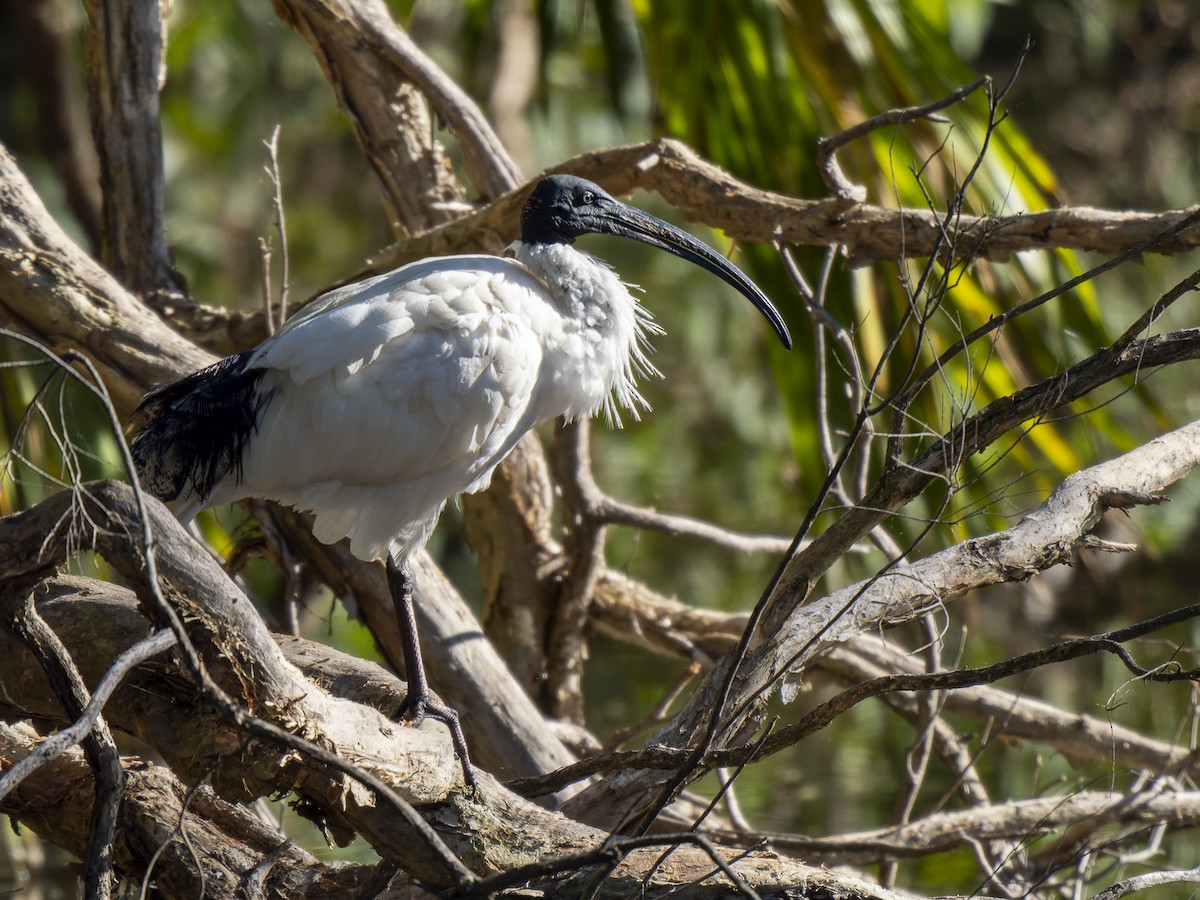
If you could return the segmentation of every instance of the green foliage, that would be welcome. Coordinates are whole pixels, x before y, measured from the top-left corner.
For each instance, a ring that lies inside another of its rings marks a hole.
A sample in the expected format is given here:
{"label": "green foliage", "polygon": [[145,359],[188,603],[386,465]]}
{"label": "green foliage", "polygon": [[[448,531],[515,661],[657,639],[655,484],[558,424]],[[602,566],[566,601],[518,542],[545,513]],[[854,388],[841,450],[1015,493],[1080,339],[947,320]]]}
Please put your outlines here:
{"label": "green foliage", "polygon": [[[811,198],[828,194],[814,163],[816,142],[884,110],[930,102],[973,80],[976,74],[957,56],[951,27],[978,26],[978,19],[952,18],[944,2],[888,4],[837,0],[784,3],[733,1],[701,4],[634,2],[644,32],[658,123],[743,179],[770,189]],[[922,369],[956,339],[998,313],[1053,286],[1081,267],[1071,253],[966,269],[930,265],[929,290],[912,297],[904,282],[916,284],[927,261],[876,266],[867,274],[836,266],[828,295],[829,308],[843,324],[854,329],[867,373],[876,368],[905,308],[943,304],[923,334],[911,323],[882,371],[877,390],[885,397],[902,385],[914,361]],[[995,347],[986,342],[952,364],[910,411],[917,421],[908,430],[941,433],[992,400],[1064,369],[1086,348],[1105,341],[1094,292],[1086,286],[1053,308],[1007,326]],[[944,111],[948,123],[921,122],[880,129],[844,149],[838,156],[849,177],[867,186],[873,203],[945,209],[985,144],[988,114],[985,97],[977,95]],[[1011,510],[992,506],[976,478],[988,471],[990,484],[1029,477],[1043,491],[1090,457],[1095,436],[1120,446],[1124,432],[1102,411],[1081,423],[1042,424],[1032,429],[1028,440],[965,462],[948,519],[982,510],[1004,514]],[[966,212],[1007,213],[1043,208],[1056,187],[1052,172],[1014,123],[1006,121],[995,131],[979,171],[966,194]],[[791,303],[790,320],[801,341],[794,355],[771,350],[775,378],[788,403],[804,493],[811,497],[825,472],[813,430],[813,347],[799,302]],[[757,279],[778,299],[795,295],[768,249],[756,247],[745,255]],[[838,426],[847,428],[854,416],[835,390],[833,410]],[[822,254],[810,250],[799,256],[814,283]],[[975,534],[1004,524],[990,515],[967,528]],[[904,453],[915,454],[919,442],[908,440]],[[963,536],[961,531],[940,536],[940,543]],[[1020,47],[1012,47],[1010,64],[1016,64]],[[1009,72],[995,73],[1001,85]]]}

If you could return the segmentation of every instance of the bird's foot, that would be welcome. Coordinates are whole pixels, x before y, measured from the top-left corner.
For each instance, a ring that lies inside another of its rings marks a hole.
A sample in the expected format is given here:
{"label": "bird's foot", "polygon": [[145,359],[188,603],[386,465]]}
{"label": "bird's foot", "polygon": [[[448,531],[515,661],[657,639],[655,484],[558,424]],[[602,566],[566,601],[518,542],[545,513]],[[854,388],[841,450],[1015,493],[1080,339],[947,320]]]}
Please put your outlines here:
{"label": "bird's foot", "polygon": [[443,723],[449,730],[455,752],[461,763],[465,782],[468,788],[473,791],[477,785],[473,767],[470,760],[464,734],[461,727],[459,714],[452,708],[435,700],[427,691],[417,697],[410,693],[400,708],[397,718],[419,725],[427,717]]}

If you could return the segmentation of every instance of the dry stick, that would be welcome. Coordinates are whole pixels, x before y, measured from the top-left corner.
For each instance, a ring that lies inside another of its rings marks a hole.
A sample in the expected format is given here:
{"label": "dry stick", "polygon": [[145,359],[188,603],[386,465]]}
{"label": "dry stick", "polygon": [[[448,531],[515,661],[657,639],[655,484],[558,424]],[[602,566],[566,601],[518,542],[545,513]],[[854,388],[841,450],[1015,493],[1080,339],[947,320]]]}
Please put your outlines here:
{"label": "dry stick", "polygon": [[1130,894],[1139,891],[1168,884],[1200,883],[1200,866],[1191,869],[1148,873],[1133,877],[1113,885],[1095,896],[1093,900],[1117,900]]}
{"label": "dry stick", "polygon": [[[747,652],[751,635],[762,624],[770,631],[786,609],[783,603],[771,604],[781,587],[784,592],[806,597],[815,578],[810,578],[806,584],[799,584],[791,570],[814,556],[813,552],[821,545],[814,543],[801,554],[796,546],[785,555],[768,589],[755,607],[747,634],[736,650],[735,661],[731,667],[717,700],[716,711],[709,721],[715,723],[726,701],[734,674]],[[1013,85],[1027,49],[1027,45],[1004,86],[989,98],[989,116],[983,144],[973,164],[956,193],[955,207],[947,210],[944,220],[939,219],[935,245],[922,275],[922,282],[930,273],[944,241],[953,253],[954,244],[947,232],[948,224],[960,214],[965,193],[981,166],[997,123],[996,110]],[[865,433],[873,413],[864,402],[860,405],[848,437],[797,536],[806,535],[816,514],[828,495],[840,482],[841,472],[860,437]],[[876,387],[883,375],[886,362],[891,357],[914,310],[911,303],[905,310],[862,393],[863,399],[875,395]],[[824,557],[817,555],[815,566],[827,568],[833,562],[833,554],[826,553]],[[759,689],[741,705],[743,709],[772,686],[777,679]],[[893,566],[894,561],[878,573],[880,577]],[[874,533],[878,520],[865,531]],[[839,555],[848,547],[852,540],[839,548]],[[853,510],[839,522],[852,519]],[[920,329],[923,334],[925,320],[921,320]],[[920,282],[915,291],[922,290]]]}
{"label": "dry stick", "polygon": [[260,268],[260,287],[266,336],[270,337],[274,334],[277,326],[273,313],[271,279],[271,257],[272,253],[269,241],[261,235],[258,239]]}
{"label": "dry stick", "polygon": [[[918,732],[916,739],[905,755],[905,779],[896,802],[891,824],[897,826],[906,824],[911,821],[918,794],[928,772],[929,763],[933,753],[936,729],[940,722],[940,705],[943,692],[931,691],[922,696],[915,711],[914,724]],[[928,673],[935,673],[941,669],[941,654],[942,640],[929,614],[920,618],[929,642],[927,658]],[[890,888],[894,887],[898,868],[894,861],[882,861],[879,878],[881,885]]]}
{"label": "dry stick", "polygon": [[39,744],[36,750],[17,761],[0,778],[0,802],[31,773],[81,741],[98,720],[105,705],[126,675],[134,668],[175,645],[178,639],[171,631],[163,630],[143,639],[120,654],[113,662],[97,686],[81,715],[70,725],[57,731]]}
{"label": "dry stick", "polygon": [[724,667],[715,701],[707,717],[704,734],[683,765],[663,784],[656,800],[643,814],[634,816],[632,821],[620,824],[613,832],[625,830],[627,825],[632,825],[636,834],[641,834],[648,830],[657,816],[683,787],[700,761],[711,748],[721,724],[721,716],[730,695],[738,670],[748,651],[752,640],[757,636],[759,626],[770,606],[770,602],[782,582],[790,563],[796,555],[845,465],[865,417],[861,413],[835,464],[828,469],[827,474],[792,541],[748,618],[747,624],[734,650],[721,661],[710,677],[717,677],[719,668]]}
{"label": "dry stick", "polygon": [[18,340],[43,352],[87,389],[100,399],[108,415],[112,432],[116,436],[126,470],[131,480],[140,529],[139,537],[140,549],[146,566],[144,586],[155,611],[166,621],[177,639],[185,666],[202,695],[231,723],[253,736],[304,754],[362,783],[387,801],[422,841],[445,866],[457,889],[464,890],[477,881],[476,877],[458,858],[437,833],[404,798],[380,779],[341,759],[335,754],[272,723],[248,713],[208,676],[205,666],[176,612],[161,593],[152,532],[144,495],[115,411],[103,382],[88,358],[77,354],[72,355],[87,368],[94,382],[88,381],[69,366],[65,360],[31,338],[0,328],[0,333]]}
{"label": "dry stick", "polygon": [[[1111,724],[1087,715],[1079,719],[1021,695],[986,687],[948,696],[948,703],[957,714],[985,721],[994,720],[1018,738],[1049,744],[1070,756],[1108,758],[1114,751],[1125,766],[1161,772],[1189,766],[1187,754],[1120,727],[1110,734]],[[687,648],[694,641],[708,640],[708,652],[718,656],[734,644],[744,625],[744,614],[696,614],[696,621],[676,622],[678,616],[687,612],[666,599],[629,595],[604,612],[609,619],[598,624],[613,637],[660,654],[692,658]],[[882,640],[869,637],[835,648],[832,653],[817,657],[812,664],[852,684],[883,674],[906,671],[907,655],[886,645]],[[984,569],[954,585],[954,594],[996,581],[994,573]],[[1013,570],[1043,568],[1043,564],[1030,559],[1012,560]],[[650,633],[661,621],[680,632],[676,638]],[[1106,503],[1111,509],[1129,505],[1119,496],[1108,495]],[[1075,539],[1075,546],[1089,546],[1092,542],[1086,537]],[[917,575],[916,583],[926,582],[924,576]]]}
{"label": "dry stick", "polygon": [[1104,790],[1078,792],[1063,796],[1043,797],[998,803],[982,814],[978,809],[958,810],[932,815],[906,826],[811,839],[800,836],[780,836],[779,846],[791,852],[827,859],[837,859],[841,865],[863,864],[880,854],[905,858],[941,853],[962,846],[967,835],[973,839],[1013,838],[1027,841],[1035,835],[1084,823],[1093,828],[1102,824],[1125,823],[1144,826],[1165,823],[1176,828],[1191,827],[1200,822],[1200,792],[1166,790],[1151,794],[1122,794]]}
{"label": "dry stick", "polygon": [[172,832],[163,839],[149,859],[142,877],[139,895],[139,900],[147,900],[154,870],[163,853],[171,846],[172,838],[177,835],[180,841],[188,851],[199,874],[200,886],[200,898],[203,900],[207,876],[187,835],[185,828],[186,817],[194,798],[208,777],[207,774],[194,782],[182,798],[177,822]]}
{"label": "dry stick", "polygon": [[[277,123],[270,139],[264,142],[269,154],[269,165],[264,167],[272,186],[272,203],[276,229],[280,243],[280,289],[278,322],[280,326],[287,320],[287,316],[290,282],[288,244],[282,190],[282,181],[279,164],[278,149],[281,126]],[[268,309],[268,322],[272,318]]]}
{"label": "dry stick", "polygon": [[[833,429],[829,415],[827,346],[825,336],[827,331],[846,355],[851,368],[849,382],[849,409],[863,410],[868,389],[859,356],[849,332],[828,310],[826,300],[836,248],[832,246],[827,251],[816,291],[812,289],[799,266],[785,244],[777,240],[774,245],[796,290],[813,320],[816,372],[816,419],[822,452],[827,468],[833,468],[838,460],[833,445]],[[865,449],[874,436],[875,430],[870,418],[859,415],[848,441],[852,448],[862,447],[854,480],[854,495],[847,490],[840,473],[833,483],[832,493],[846,507],[852,507],[865,492],[870,455]],[[881,526],[870,531],[870,540],[890,559],[897,560],[903,555],[896,541]],[[799,544],[802,553],[811,540],[806,538]]]}
{"label": "dry stick", "polygon": [[[905,692],[891,692],[880,695],[882,701],[919,730],[929,725],[930,743],[933,749],[947,764],[955,778],[955,782],[932,807],[931,812],[939,812],[944,808],[946,798],[957,788],[969,806],[983,810],[991,806],[991,801],[974,767],[976,758],[984,752],[987,742],[981,740],[981,746],[974,758],[952,727],[939,717],[930,721],[923,719],[923,706]],[[1014,852],[1013,844],[994,839],[976,842],[973,846],[981,867],[985,872],[989,882],[995,881],[1002,890],[1006,886],[997,880],[1000,872],[1012,859]]]}
{"label": "dry stick", "polygon": [[829,137],[820,137],[817,141],[817,164],[826,185],[838,198],[854,202],[863,202],[867,195],[865,188],[850,181],[841,170],[836,158],[836,151],[846,144],[882,127],[893,126],[921,119],[945,121],[932,113],[959,102],[981,87],[991,84],[991,76],[985,75],[968,85],[961,87],[940,100],[924,105],[893,109],[881,113]]}
{"label": "dry stick", "polygon": [[[125,781],[119,752],[104,720],[98,715],[83,740],[83,748],[95,774],[96,794],[92,812],[92,824],[84,874],[84,897],[88,900],[107,900],[111,895],[113,872],[113,856],[119,810],[123,798]],[[68,717],[77,720],[91,702],[87,689],[65,646],[38,613],[30,592],[8,624],[11,629],[26,642],[45,672]]]}
{"label": "dry stick", "polygon": [[[967,190],[980,170],[996,129],[1002,120],[998,108],[1013,86],[1030,47],[1027,40],[1007,81],[998,92],[993,93],[989,82],[988,99],[989,112],[981,148],[943,216],[936,215],[931,198],[926,195],[927,204],[934,215],[938,230],[934,252],[929,254],[916,285],[907,289],[910,301],[877,364],[869,384],[869,396],[875,396],[875,389],[910,319],[915,316],[919,319],[915,342],[918,347],[924,344],[927,326],[949,289],[949,274],[953,267],[959,243],[956,237],[961,223]],[[934,291],[925,316],[916,316],[916,301],[934,275],[944,247],[949,258],[942,268],[940,288]],[[891,435],[887,443],[886,458],[890,460],[898,458],[903,418],[907,411],[907,405],[893,407]],[[920,354],[913,354],[901,383],[908,382],[919,361]],[[975,258],[976,246],[962,258],[964,264]],[[868,418],[880,411],[880,407],[867,411],[865,404],[862,408]],[[918,172],[918,183],[925,192]]]}
{"label": "dry stick", "polygon": [[[765,729],[763,735],[754,745],[744,761],[740,762],[732,776],[725,778],[719,778],[719,787],[714,796],[695,819],[690,829],[695,834],[708,817],[723,800],[728,799],[736,806],[734,791],[734,782],[757,757],[757,752],[773,731],[778,720],[774,718]],[[648,888],[655,874],[679,845],[668,846],[642,878],[643,891]]]}
{"label": "dry stick", "polygon": [[744,553],[783,553],[790,545],[790,539],[780,536],[751,534],[734,531],[697,518],[669,513],[664,513],[652,508],[630,505],[601,492],[597,485],[597,494],[589,499],[590,515],[603,523],[623,525],[644,530],[661,532],[675,537],[692,537]]}
{"label": "dry stick", "polygon": [[[1121,644],[1189,619],[1200,617],[1200,604],[1194,604],[1125,628],[1085,638],[1063,641],[984,667],[963,668],[945,672],[886,675],[870,679],[845,690],[811,710],[794,723],[780,728],[760,744],[720,750],[710,750],[699,763],[705,768],[739,765],[751,758],[762,758],[777,753],[824,727],[865,699],[893,692],[942,691],[987,684],[1051,664],[1101,652],[1113,653],[1138,678],[1159,682],[1200,681],[1200,670],[1166,671],[1141,667]],[[692,750],[654,745],[643,749],[590,757],[546,775],[507,782],[508,789],[527,796],[536,796],[556,790],[567,784],[602,772],[636,768],[671,769],[690,756]]]}

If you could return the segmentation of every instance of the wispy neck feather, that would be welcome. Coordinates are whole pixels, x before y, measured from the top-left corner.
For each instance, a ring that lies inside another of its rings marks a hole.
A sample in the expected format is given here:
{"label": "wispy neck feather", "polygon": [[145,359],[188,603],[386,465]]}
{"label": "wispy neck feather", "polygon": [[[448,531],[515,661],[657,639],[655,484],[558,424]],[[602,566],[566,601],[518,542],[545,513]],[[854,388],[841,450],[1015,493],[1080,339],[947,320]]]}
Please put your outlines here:
{"label": "wispy neck feather", "polygon": [[513,248],[518,259],[544,283],[562,318],[561,357],[565,376],[573,378],[574,395],[562,413],[569,418],[592,415],[602,410],[609,424],[620,427],[619,408],[627,409],[636,421],[641,411],[650,407],[635,385],[639,377],[662,377],[649,358],[650,338],[663,332],[649,312],[634,299],[628,288],[607,264],[567,244],[515,243]]}

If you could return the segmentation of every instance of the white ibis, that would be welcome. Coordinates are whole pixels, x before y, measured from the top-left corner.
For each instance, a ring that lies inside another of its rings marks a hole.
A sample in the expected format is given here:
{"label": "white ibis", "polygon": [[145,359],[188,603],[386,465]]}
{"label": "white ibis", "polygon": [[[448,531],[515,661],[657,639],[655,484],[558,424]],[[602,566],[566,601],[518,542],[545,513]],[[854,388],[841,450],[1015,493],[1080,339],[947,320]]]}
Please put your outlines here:
{"label": "white ibis", "polygon": [[615,199],[592,182],[560,174],[541,179],[523,207],[520,241],[511,245],[512,258],[478,255],[427,259],[325,294],[260,345],[147,394],[134,415],[132,450],[144,486],[163,500],[181,500],[180,517],[188,520],[203,508],[254,496],[315,513],[314,534],[324,543],[349,538],[351,553],[364,560],[384,559],[402,634],[409,687],[406,714],[409,719],[436,718],[449,726],[469,784],[474,778],[456,712],[431,698],[422,663],[412,605],[411,555],[424,546],[449,497],[486,488],[495,468],[528,430],[553,417],[579,418],[623,406],[634,414],[644,403],[635,386],[635,374],[654,372],[645,355],[650,317],[606,264],[571,246],[577,237],[591,233],[620,235],[669,251],[714,273],[747,296],[789,348],[788,328],[768,299],[738,268],[689,234]]}

